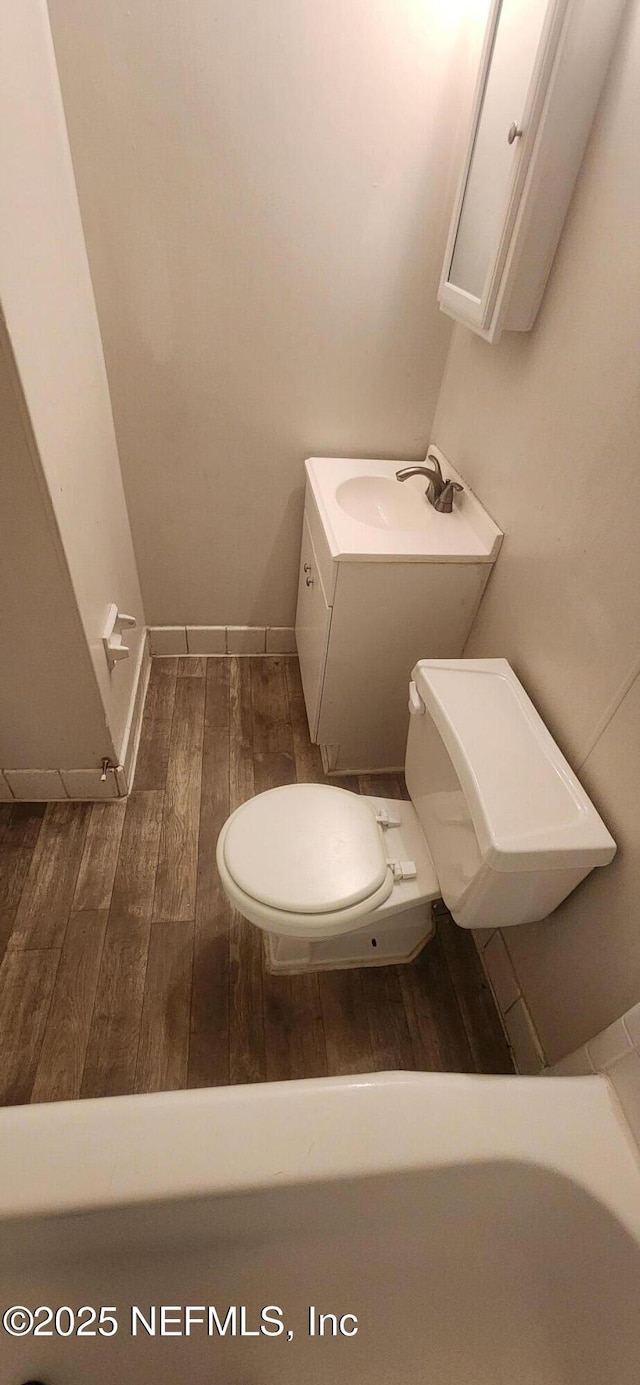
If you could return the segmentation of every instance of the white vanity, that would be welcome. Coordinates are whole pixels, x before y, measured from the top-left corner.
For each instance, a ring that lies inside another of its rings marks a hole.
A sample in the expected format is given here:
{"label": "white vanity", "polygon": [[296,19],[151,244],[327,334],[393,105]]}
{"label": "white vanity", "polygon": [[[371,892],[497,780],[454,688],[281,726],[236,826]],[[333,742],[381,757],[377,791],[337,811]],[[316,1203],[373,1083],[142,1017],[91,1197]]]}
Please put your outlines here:
{"label": "white vanity", "polygon": [[419,658],[459,658],[502,540],[502,534],[456,472],[435,446],[428,453],[438,459],[444,475],[465,486],[450,514],[437,513],[425,498],[426,479],[417,475],[400,484],[395,473],[407,464],[399,461],[311,457],[306,463],[306,489],[296,622],[296,637],[311,739],[320,745],[326,772],[341,773],[393,770],[403,767],[408,723],[406,692],[410,671]]}

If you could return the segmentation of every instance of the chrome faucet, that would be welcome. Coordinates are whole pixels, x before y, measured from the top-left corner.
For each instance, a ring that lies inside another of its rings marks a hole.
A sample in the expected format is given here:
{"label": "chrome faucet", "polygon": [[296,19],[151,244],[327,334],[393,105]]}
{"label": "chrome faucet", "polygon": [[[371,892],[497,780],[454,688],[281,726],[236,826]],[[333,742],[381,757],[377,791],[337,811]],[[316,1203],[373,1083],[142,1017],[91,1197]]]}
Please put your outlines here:
{"label": "chrome faucet", "polygon": [[396,478],[402,482],[416,475],[422,475],[428,478],[428,485],[425,494],[428,501],[439,513],[452,513],[454,493],[463,491],[464,487],[451,479],[445,480],[438,459],[432,452],[427,456],[427,460],[433,462],[435,469],[422,465],[410,466],[396,472]]}

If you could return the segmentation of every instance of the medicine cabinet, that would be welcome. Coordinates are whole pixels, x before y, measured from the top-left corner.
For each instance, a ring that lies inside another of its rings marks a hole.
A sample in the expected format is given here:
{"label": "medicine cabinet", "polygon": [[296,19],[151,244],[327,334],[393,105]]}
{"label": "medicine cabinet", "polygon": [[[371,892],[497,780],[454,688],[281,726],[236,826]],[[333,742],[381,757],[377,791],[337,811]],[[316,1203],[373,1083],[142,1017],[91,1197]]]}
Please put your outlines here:
{"label": "medicine cabinet", "polygon": [[498,341],[503,330],[528,331],[535,321],[584,150],[624,5],[624,0],[492,0],[483,48],[468,147],[456,200],[438,295],[441,309],[491,342]]}

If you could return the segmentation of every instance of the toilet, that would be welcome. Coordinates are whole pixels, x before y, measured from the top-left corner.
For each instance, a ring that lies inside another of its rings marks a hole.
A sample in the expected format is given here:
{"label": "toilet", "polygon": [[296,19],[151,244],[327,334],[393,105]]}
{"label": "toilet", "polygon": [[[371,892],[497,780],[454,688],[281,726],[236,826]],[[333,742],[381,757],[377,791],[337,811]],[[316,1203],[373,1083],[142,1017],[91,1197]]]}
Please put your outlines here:
{"label": "toilet", "polygon": [[217,843],[217,864],[225,893],[241,914],[266,934],[269,970],[291,972],[407,962],[417,955],[433,932],[431,901],[441,897],[458,925],[465,928],[508,927],[546,918],[594,867],[608,864],[617,846],[505,659],[419,660],[412,673],[409,689],[410,718],[405,770],[410,802],[361,796],[328,784],[293,784],[263,792],[240,806],[225,823]]}

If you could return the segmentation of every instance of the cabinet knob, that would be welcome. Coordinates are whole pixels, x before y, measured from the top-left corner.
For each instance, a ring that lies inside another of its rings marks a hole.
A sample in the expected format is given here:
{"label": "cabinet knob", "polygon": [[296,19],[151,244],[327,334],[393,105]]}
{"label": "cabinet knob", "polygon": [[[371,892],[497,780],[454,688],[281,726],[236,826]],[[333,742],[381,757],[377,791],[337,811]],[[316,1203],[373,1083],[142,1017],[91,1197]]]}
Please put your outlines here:
{"label": "cabinet knob", "polygon": [[304,565],[303,569],[305,573],[310,573],[311,571],[311,565],[308,563],[304,563]]}
{"label": "cabinet knob", "polygon": [[510,126],[507,134],[507,138],[509,145],[513,144],[517,138],[519,138],[524,134],[523,129],[519,127],[515,121]]}
{"label": "cabinet knob", "polygon": [[308,587],[312,587],[314,583],[313,584],[313,579],[311,576],[307,575],[305,580],[306,582],[306,586]]}

